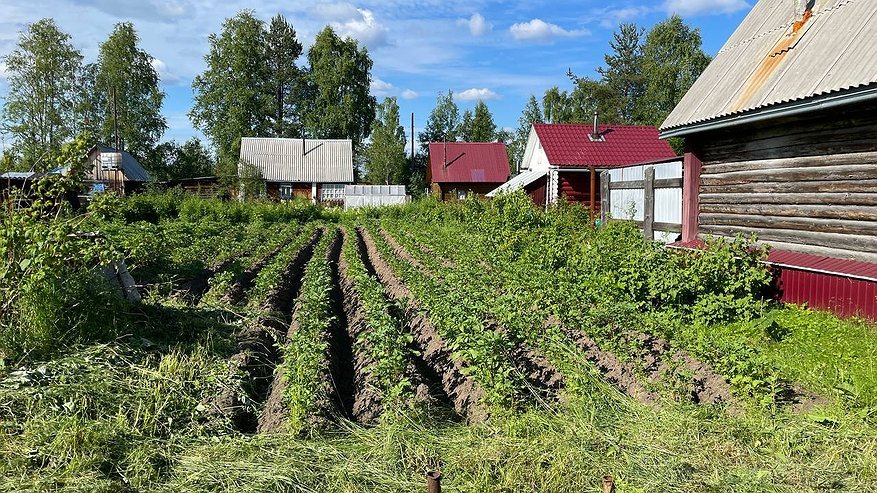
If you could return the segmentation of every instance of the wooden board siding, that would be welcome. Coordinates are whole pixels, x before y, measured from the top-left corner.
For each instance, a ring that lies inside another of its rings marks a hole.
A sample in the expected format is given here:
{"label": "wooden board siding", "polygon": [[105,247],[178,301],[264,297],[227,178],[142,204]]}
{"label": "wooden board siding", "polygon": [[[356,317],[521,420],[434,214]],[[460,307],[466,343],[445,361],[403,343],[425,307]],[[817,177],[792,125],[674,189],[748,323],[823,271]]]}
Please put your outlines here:
{"label": "wooden board siding", "polygon": [[[559,174],[559,193],[569,201],[582,204],[590,208],[591,199],[590,195],[591,175],[589,172],[565,172],[561,171]],[[601,207],[601,202],[599,186],[597,186],[595,192],[595,212],[599,212]]]}
{"label": "wooden board siding", "polygon": [[544,207],[546,203],[546,198],[547,176],[538,179],[524,188],[525,192],[530,196],[532,200],[537,206]]}
{"label": "wooden board siding", "polygon": [[698,136],[691,140],[702,163],[698,197],[698,229],[700,234],[728,236],[755,233],[761,240],[786,249],[827,256],[877,262],[877,106],[869,105],[844,112],[814,113],[805,117],[743,127]]}

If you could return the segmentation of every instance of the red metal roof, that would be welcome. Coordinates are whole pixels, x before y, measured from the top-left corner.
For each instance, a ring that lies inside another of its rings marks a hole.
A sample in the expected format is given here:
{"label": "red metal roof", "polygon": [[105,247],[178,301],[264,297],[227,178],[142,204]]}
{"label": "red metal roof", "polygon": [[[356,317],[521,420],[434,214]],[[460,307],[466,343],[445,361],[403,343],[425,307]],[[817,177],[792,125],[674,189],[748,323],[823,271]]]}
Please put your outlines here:
{"label": "red metal roof", "polygon": [[501,184],[506,182],[510,176],[510,168],[505,143],[474,143],[450,142],[448,143],[429,143],[430,178],[432,183],[492,183]]}
{"label": "red metal roof", "polygon": [[594,125],[574,124],[534,124],[535,130],[551,165],[563,167],[587,167],[594,166],[604,168],[620,167],[646,163],[676,157],[677,155],[666,141],[659,139],[659,133],[656,127],[646,126],[604,125],[598,126],[598,130],[604,141],[595,141],[590,138]]}

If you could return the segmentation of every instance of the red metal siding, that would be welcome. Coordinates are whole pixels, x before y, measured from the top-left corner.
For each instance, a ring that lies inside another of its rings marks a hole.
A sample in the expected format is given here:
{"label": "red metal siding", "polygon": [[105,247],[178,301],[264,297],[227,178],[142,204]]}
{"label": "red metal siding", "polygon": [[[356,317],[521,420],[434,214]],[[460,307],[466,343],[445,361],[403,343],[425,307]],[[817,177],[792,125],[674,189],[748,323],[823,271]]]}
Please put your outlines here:
{"label": "red metal siding", "polygon": [[790,267],[778,268],[778,286],[780,290],[780,300],[787,303],[804,304],[811,308],[829,310],[840,316],[846,317],[855,316],[877,320],[877,282],[850,278],[838,275],[827,274],[800,270]]}

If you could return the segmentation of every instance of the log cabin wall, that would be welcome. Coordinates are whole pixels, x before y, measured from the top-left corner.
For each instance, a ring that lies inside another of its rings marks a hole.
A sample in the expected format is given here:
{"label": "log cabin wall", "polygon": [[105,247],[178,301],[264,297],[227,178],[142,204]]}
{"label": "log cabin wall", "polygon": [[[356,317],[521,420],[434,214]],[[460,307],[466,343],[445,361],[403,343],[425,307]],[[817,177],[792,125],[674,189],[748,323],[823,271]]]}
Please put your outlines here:
{"label": "log cabin wall", "polygon": [[877,104],[844,111],[816,112],[800,117],[735,127],[721,131],[699,134],[689,140],[703,164],[699,192],[699,235],[727,236],[756,233],[761,240],[781,249],[826,256],[877,262]]}

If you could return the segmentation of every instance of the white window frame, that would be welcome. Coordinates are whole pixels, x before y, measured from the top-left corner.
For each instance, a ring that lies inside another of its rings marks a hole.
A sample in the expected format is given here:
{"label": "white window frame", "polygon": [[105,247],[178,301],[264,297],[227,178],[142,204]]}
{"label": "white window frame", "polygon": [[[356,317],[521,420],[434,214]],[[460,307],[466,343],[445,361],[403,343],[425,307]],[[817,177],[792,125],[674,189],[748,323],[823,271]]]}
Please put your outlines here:
{"label": "white window frame", "polygon": [[278,188],[279,192],[279,196],[281,200],[291,200],[294,195],[294,189],[292,183],[281,183]]}

